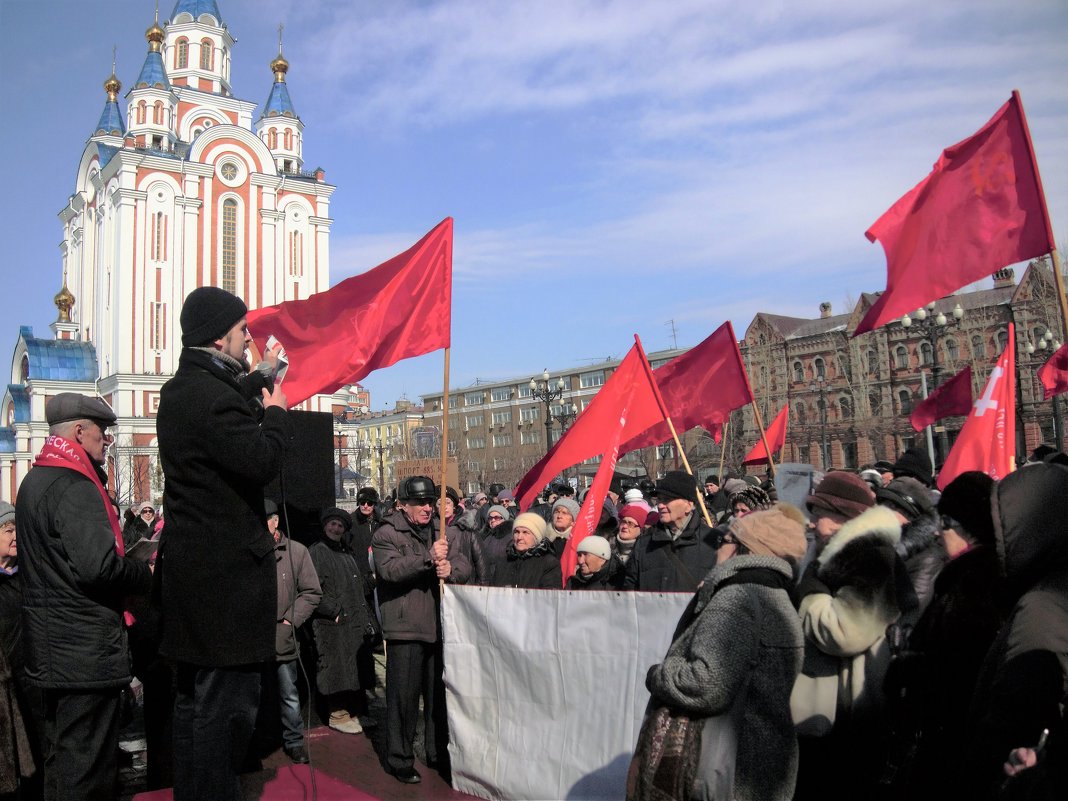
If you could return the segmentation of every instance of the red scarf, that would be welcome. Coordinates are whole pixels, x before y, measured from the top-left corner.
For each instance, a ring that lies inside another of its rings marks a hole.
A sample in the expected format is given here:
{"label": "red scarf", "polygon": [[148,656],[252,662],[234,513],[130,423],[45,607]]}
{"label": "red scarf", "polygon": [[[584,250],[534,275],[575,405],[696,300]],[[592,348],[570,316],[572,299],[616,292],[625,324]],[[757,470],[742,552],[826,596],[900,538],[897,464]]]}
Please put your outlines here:
{"label": "red scarf", "polygon": [[[126,554],[117,512],[95,469],[90,463],[88,455],[79,443],[54,435],[48,435],[41,451],[35,459],[34,466],[59,467],[73,470],[90,479],[95,485],[100,493],[115,540],[117,553],[122,557]],[[134,619],[131,613],[127,611],[124,615],[127,625],[132,624]]]}

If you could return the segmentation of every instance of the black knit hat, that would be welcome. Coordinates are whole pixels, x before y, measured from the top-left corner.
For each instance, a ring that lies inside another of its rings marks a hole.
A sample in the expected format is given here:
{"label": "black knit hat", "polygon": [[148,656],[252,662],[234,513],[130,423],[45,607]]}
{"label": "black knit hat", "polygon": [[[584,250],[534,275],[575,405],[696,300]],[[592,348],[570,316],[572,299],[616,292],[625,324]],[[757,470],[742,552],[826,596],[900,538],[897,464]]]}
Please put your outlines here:
{"label": "black knit hat", "polygon": [[691,501],[696,503],[697,489],[696,481],[692,475],[682,471],[670,471],[662,478],[657,481],[656,487],[658,500],[665,502],[677,498]]}
{"label": "black knit hat", "polygon": [[372,487],[362,487],[357,493],[356,498],[357,504],[365,503],[376,504],[379,502],[379,496],[377,490]]}
{"label": "black knit hat", "polygon": [[193,290],[184,302],[180,315],[180,322],[183,333],[182,342],[183,346],[199,346],[208,344],[223,336],[239,321],[247,315],[248,309],[242,300],[229,292],[217,287],[205,286]]}
{"label": "black knit hat", "polygon": [[933,466],[926,449],[921,446],[915,446],[905,451],[894,464],[892,472],[895,478],[904,477],[913,477],[929,488],[933,482]]}
{"label": "black knit hat", "polygon": [[994,530],[991,505],[991,496],[995,483],[994,479],[985,473],[978,471],[968,471],[957,476],[943,491],[938,503],[938,510],[941,514],[959,521],[966,531],[977,543],[987,545],[994,543]]}
{"label": "black knit hat", "polygon": [[894,478],[886,487],[881,487],[875,490],[878,504],[900,511],[910,521],[914,521],[922,516],[929,515],[934,511],[934,504],[931,499],[929,489],[915,478],[907,477]]}
{"label": "black knit hat", "polygon": [[320,521],[324,526],[326,522],[331,519],[337,519],[342,523],[346,531],[352,530],[352,520],[350,514],[346,511],[337,507],[325,509],[321,514]]}

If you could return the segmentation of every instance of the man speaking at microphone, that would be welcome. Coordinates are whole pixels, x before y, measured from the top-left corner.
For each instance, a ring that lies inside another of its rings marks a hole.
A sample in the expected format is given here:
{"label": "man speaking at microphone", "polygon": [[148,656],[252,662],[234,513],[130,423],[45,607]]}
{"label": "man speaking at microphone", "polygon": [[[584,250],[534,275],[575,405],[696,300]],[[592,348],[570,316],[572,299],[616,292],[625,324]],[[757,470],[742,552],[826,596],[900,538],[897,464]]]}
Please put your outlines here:
{"label": "man speaking at microphone", "polygon": [[276,587],[274,545],[266,524],[263,489],[280,470],[291,431],[284,393],[276,386],[261,390],[262,421],[241,392],[249,369],[244,353],[249,340],[244,301],[218,287],[198,287],[186,298],[180,317],[183,349],[175,375],[162,387],[157,418],[158,447],[165,476],[165,520],[156,572],[162,599],[163,633],[161,653],[177,661],[177,694],[174,717],[175,801],[226,801],[240,798],[239,769],[250,742],[259,702],[261,673],[274,664]]}

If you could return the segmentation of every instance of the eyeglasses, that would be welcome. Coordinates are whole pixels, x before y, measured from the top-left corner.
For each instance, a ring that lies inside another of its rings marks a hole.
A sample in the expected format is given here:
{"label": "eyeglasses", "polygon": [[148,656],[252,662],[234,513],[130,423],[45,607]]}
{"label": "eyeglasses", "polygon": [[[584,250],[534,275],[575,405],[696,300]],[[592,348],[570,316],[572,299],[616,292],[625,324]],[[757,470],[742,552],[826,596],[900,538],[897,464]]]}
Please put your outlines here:
{"label": "eyeglasses", "polygon": [[364,502],[359,502],[358,506],[366,506],[370,507],[374,505],[372,502],[368,501],[362,501]]}
{"label": "eyeglasses", "polygon": [[142,515],[146,515],[146,514],[155,516],[154,515],[154,510],[149,508],[147,508],[142,510],[140,514]]}
{"label": "eyeglasses", "polygon": [[489,515],[487,520],[492,520],[501,521],[504,519],[503,516],[499,515]]}

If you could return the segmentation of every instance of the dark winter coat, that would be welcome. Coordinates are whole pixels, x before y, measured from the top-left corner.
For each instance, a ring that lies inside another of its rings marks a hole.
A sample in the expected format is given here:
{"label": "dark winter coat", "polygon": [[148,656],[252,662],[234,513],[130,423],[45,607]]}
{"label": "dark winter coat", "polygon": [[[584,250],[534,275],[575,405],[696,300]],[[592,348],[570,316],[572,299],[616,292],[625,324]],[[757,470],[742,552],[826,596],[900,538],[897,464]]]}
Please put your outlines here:
{"label": "dark winter coat", "polygon": [[671,592],[694,592],[702,578],[715,566],[717,545],[715,531],[705,524],[696,508],[685,528],[674,541],[664,522],[660,522],[639,538],[626,564],[623,588],[630,590]]}
{"label": "dark winter coat", "polygon": [[472,565],[472,574],[469,583],[483,585],[489,585],[492,571],[483,551],[483,542],[477,531],[476,515],[466,513],[454,517],[449,527],[456,539],[459,551],[465,555]]}
{"label": "dark winter coat", "polygon": [[587,577],[583,577],[578,571],[567,580],[566,589],[571,590],[616,590],[621,588],[624,571],[624,567],[618,556],[613,553],[610,558],[599,570]]}
{"label": "dark winter coat", "polygon": [[275,545],[276,575],[278,587],[278,600],[276,608],[276,657],[278,661],[291,661],[297,658],[298,650],[296,632],[312,615],[319,604],[322,596],[322,591],[315,567],[308,550],[303,544],[290,539],[283,534]]}
{"label": "dark winter coat", "polygon": [[802,664],[803,640],[799,622],[788,592],[793,576],[790,565],[777,557],[748,555],[733,557],[711,570],[687,611],[693,620],[678,631],[662,663],[650,667],[645,684],[655,700],[700,718],[729,713],[733,704],[740,704],[734,794],[739,801],[787,801],[792,797],[798,764],[798,748],[790,713],[790,690]]}
{"label": "dark winter coat", "polygon": [[[398,510],[386,516],[373,535],[372,545],[378,578],[377,588],[381,612],[383,636],[387,639],[408,640],[433,643],[440,640],[439,599],[439,583],[430,552],[435,533],[431,524],[421,527],[413,525],[403,511]],[[459,584],[467,583],[471,575],[471,563],[458,549],[456,540],[446,532],[448,545],[447,558],[451,565],[451,573],[446,582]]]}
{"label": "dark winter coat", "polygon": [[[997,551],[1009,597],[1017,600],[988,653],[979,674],[968,727],[971,736],[961,798],[992,798],[1004,777],[1001,767],[1011,749],[1035,744],[1044,728],[1051,729],[1050,759],[1058,749],[1063,756],[1066,732],[1062,710],[1068,685],[1068,596],[1068,467],[1057,464],[1034,464],[1015,471],[995,485],[992,506]],[[1064,761],[1060,762],[1059,780],[1064,781]]]}
{"label": "dark winter coat", "polygon": [[373,615],[367,603],[362,577],[357,562],[357,557],[343,541],[335,542],[324,535],[309,550],[322,590],[322,597],[315,613],[312,624],[317,654],[317,684],[319,691],[326,695],[360,688],[356,655],[365,640],[374,636]]}
{"label": "dark winter coat", "polygon": [[123,621],[124,598],[150,592],[152,577],[147,563],[118,556],[115,538],[99,488],[87,477],[67,468],[38,466],[31,469],[19,489],[16,506],[20,580],[22,584],[25,675],[32,684],[48,688],[100,689],[122,686],[131,681],[127,636]]}
{"label": "dark winter coat", "polygon": [[506,561],[495,570],[494,586],[513,587],[532,589],[561,589],[563,584],[560,562],[551,541],[543,539],[524,552],[515,551],[514,543],[507,546]]}
{"label": "dark winter coat", "polygon": [[939,539],[940,531],[940,521],[934,513],[927,515],[923,515],[903,526],[901,539],[897,548],[899,554],[903,559],[918,602],[917,607],[902,620],[903,624],[913,625],[927,608],[934,594],[936,578],[946,563],[947,557]]}
{"label": "dark winter coat", "polygon": [[491,586],[500,586],[497,582],[496,573],[503,568],[507,561],[507,548],[513,541],[513,520],[505,520],[493,529],[487,527],[476,534],[481,540],[483,559],[486,566],[486,574],[487,584]]}
{"label": "dark winter coat", "polygon": [[204,352],[186,348],[181,354],[177,374],[162,387],[156,426],[165,481],[166,524],[161,537],[156,576],[162,592],[163,632],[161,653],[177,660],[214,668],[275,660],[275,609],[277,597],[273,539],[267,531],[263,487],[279,474],[291,432],[290,418],[282,408],[268,407],[260,425],[240,393],[234,375],[223,363]]}
{"label": "dark winter coat", "polygon": [[122,531],[122,535],[125,549],[128,550],[139,541],[144,538],[151,538],[154,533],[148,524],[137,515],[125,524]]}
{"label": "dark winter coat", "polygon": [[8,665],[15,675],[19,675],[23,669],[22,616],[23,605],[21,584],[17,565],[13,565],[9,573],[0,567],[0,648],[4,653]]}

